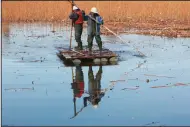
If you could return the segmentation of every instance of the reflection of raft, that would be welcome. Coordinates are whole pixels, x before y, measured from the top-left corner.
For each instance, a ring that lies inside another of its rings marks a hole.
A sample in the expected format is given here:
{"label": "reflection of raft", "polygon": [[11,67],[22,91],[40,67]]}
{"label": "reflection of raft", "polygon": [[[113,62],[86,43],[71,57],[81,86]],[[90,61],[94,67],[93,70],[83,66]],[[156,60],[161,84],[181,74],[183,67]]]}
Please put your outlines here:
{"label": "reflection of raft", "polygon": [[65,65],[68,66],[70,66],[78,64],[85,66],[86,64],[86,66],[91,65],[99,65],[101,64],[106,65],[110,65],[117,64],[117,55],[113,52],[107,49],[103,49],[103,50],[101,54],[101,56],[99,50],[93,50],[91,55],[90,56],[88,50],[77,51],[73,50],[60,50],[60,51],[57,55],[63,60]]}

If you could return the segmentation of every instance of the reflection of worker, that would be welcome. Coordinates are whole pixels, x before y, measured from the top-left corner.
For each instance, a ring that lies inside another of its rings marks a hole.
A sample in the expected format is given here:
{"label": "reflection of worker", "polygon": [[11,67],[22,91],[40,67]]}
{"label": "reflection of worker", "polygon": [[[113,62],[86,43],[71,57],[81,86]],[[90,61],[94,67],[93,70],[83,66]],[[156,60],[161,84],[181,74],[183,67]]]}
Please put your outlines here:
{"label": "reflection of worker", "polygon": [[100,102],[102,97],[104,96],[104,92],[101,92],[101,82],[102,70],[102,66],[99,67],[99,70],[96,75],[95,80],[94,77],[92,67],[91,65],[89,68],[88,76],[89,80],[88,88],[88,92],[90,96],[88,97],[84,97],[84,106],[87,106],[87,101],[91,102],[91,103],[95,109],[96,108],[98,107],[98,103]]}
{"label": "reflection of worker", "polygon": [[83,72],[81,66],[76,66],[76,76],[74,82],[72,84],[72,88],[74,93],[74,97],[76,97],[80,98],[84,92],[84,79]]}

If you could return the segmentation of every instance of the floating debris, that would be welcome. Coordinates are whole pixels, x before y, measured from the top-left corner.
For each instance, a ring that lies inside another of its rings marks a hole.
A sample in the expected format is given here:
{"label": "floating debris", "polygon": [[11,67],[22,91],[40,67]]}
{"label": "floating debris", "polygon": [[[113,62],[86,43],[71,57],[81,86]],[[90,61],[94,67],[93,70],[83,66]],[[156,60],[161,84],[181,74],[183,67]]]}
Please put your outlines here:
{"label": "floating debris", "polygon": [[154,86],[150,88],[162,88],[167,87],[180,86],[188,86],[190,83],[185,84],[183,83],[175,83],[177,84],[169,85],[168,84],[161,86]]}
{"label": "floating debris", "polygon": [[137,87],[132,87],[124,88],[121,90],[135,90],[139,89],[139,86],[135,86]]}
{"label": "floating debris", "polygon": [[177,83],[172,86],[187,86],[188,84],[181,83]]}
{"label": "floating debris", "polygon": [[49,32],[55,33],[57,31],[53,30]]}
{"label": "floating debris", "polygon": [[161,122],[153,122],[149,123],[144,125],[152,125],[160,123]]}
{"label": "floating debris", "polygon": [[157,81],[159,79],[153,80],[148,80],[150,79],[142,80],[141,80],[137,78],[135,79],[127,79],[130,80],[135,80],[144,82],[149,83],[151,81]]}
{"label": "floating debris", "polygon": [[32,61],[28,61],[31,62],[39,62],[41,60],[34,60]]}
{"label": "floating debris", "polygon": [[155,75],[145,74],[143,75],[148,76],[152,76],[159,77],[172,78],[176,78],[174,77],[162,76]]}
{"label": "floating debris", "polygon": [[159,88],[168,87],[172,87],[170,86],[154,86],[150,88]]}
{"label": "floating debris", "polygon": [[43,38],[47,36],[50,36],[48,35],[33,35],[31,36],[27,36],[30,37],[34,37],[39,38]]}
{"label": "floating debris", "polygon": [[125,82],[127,80],[118,80],[114,81],[109,81],[113,83],[118,82]]}
{"label": "floating debris", "polygon": [[13,88],[3,89],[6,91],[15,91],[15,92],[19,91],[28,90],[32,90],[33,92],[34,88],[34,87],[30,88]]}

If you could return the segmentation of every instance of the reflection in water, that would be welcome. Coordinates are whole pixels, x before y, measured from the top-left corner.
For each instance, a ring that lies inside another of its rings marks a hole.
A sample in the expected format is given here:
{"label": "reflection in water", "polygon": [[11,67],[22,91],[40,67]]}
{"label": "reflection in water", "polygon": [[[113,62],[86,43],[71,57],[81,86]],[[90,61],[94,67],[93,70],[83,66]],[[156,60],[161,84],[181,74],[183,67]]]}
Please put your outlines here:
{"label": "reflection in water", "polygon": [[81,66],[76,66],[76,75],[75,79],[73,79],[72,87],[74,95],[74,97],[76,97],[80,98],[84,92],[84,79],[83,72]]}
{"label": "reflection in water", "polygon": [[[74,99],[73,97],[74,107],[74,116],[72,118],[76,117],[84,108],[88,106],[87,102],[91,102],[88,104],[92,104],[94,108],[97,108],[99,103],[101,100],[101,99],[105,94],[105,92],[102,92],[101,89],[101,84],[102,70],[102,66],[99,66],[99,69],[95,77],[94,76],[92,66],[89,66],[88,77],[88,91],[85,91],[84,88],[84,78],[82,68],[81,66],[76,66],[76,75],[74,79],[73,69],[72,71],[73,81],[73,83],[71,83],[73,91]],[[76,108],[76,98],[81,98],[81,97],[84,93],[84,91],[89,95],[83,98],[83,100],[84,105],[77,113]]]}
{"label": "reflection in water", "polygon": [[80,98],[84,92],[84,78],[82,68],[81,66],[76,66],[76,75],[74,79],[73,67],[72,70],[72,77],[73,83],[71,83],[73,91],[73,95],[74,109],[74,117],[78,115],[79,112],[81,112],[83,108],[78,112],[76,110],[76,98]]}
{"label": "reflection in water", "polygon": [[[2,35],[1,33],[2,37],[2,43],[3,49],[4,47],[8,47],[9,44],[7,43],[10,43],[10,32],[9,23],[5,24],[3,22],[2,27]],[[3,44],[3,42],[4,42],[4,43]],[[8,46],[6,46],[6,45],[7,45]]]}
{"label": "reflection in water", "polygon": [[101,82],[102,70],[102,66],[100,66],[95,78],[94,79],[93,69],[92,71],[92,66],[89,66],[88,76],[89,80],[88,89],[89,97],[84,97],[84,105],[86,108],[87,104],[87,99],[93,106],[93,107],[97,108],[98,104],[101,100],[101,99],[104,95],[103,91],[102,93],[101,90]]}
{"label": "reflection in water", "polygon": [[[138,57],[134,57],[128,52],[120,53],[125,59],[115,66],[103,66],[103,74],[100,67],[92,67],[92,69],[88,67],[73,67],[75,75],[75,80],[71,81],[71,69],[63,65],[56,55],[57,51],[57,47],[69,48],[69,31],[64,31],[65,27],[60,31],[56,28],[54,33],[52,33],[53,29],[50,24],[43,25],[31,24],[11,24],[6,26],[2,25],[2,30],[8,34],[7,41],[3,32],[2,35],[2,90],[2,125],[12,126],[13,125],[29,126],[46,125],[53,125],[57,126],[66,125],[93,125],[97,126],[102,124],[106,126],[113,125],[117,125],[121,126],[128,125],[142,125],[146,126],[158,122],[168,125],[189,125],[190,110],[189,112],[190,103],[188,103],[190,87],[185,87],[190,85],[189,78],[190,73],[189,62],[189,52],[185,52],[189,47],[181,45],[189,45],[189,39],[178,38],[172,41],[157,37],[153,40],[151,36],[135,35],[124,35],[125,39],[133,40],[133,44],[143,48],[144,52],[150,56],[146,58],[146,64],[141,64],[145,60]],[[117,51],[123,50],[128,51],[128,48],[124,45],[104,43],[106,48]],[[95,85],[88,84],[88,70],[93,80]],[[99,106],[98,111],[90,110],[97,101]],[[125,91],[136,87],[139,86],[137,91]],[[77,119],[68,120],[68,116],[73,118],[77,116]],[[76,85],[76,80],[80,80],[80,85]],[[153,44],[159,45],[160,48],[151,46]],[[73,90],[70,85],[65,85],[72,82]],[[41,37],[41,35],[46,35],[46,31],[49,36]],[[17,62],[22,60],[22,56],[25,63]],[[149,79],[149,85],[144,81]],[[105,95],[99,91],[105,90]],[[33,35],[41,38],[33,37],[28,37]],[[141,43],[137,42],[140,40],[145,41]],[[101,86],[97,83],[101,80]],[[118,73],[114,76],[112,72]],[[96,101],[91,98],[98,98]],[[41,60],[38,62],[32,62],[37,60]],[[171,87],[161,87],[166,85]],[[81,82],[84,81],[83,87]],[[95,73],[100,69],[99,73]],[[113,39],[109,37],[107,39]]]}

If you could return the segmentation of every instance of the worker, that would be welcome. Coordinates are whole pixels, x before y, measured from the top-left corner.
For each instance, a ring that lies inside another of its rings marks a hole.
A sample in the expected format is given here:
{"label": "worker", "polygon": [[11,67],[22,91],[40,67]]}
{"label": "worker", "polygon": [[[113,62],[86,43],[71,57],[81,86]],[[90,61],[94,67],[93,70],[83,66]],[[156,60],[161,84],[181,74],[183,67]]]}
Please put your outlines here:
{"label": "worker", "polygon": [[83,47],[81,38],[83,30],[83,22],[85,19],[85,13],[82,9],[82,12],[75,4],[73,7],[73,11],[69,16],[70,20],[71,19],[74,26],[75,32],[75,39],[78,44],[79,45],[75,48],[78,50],[83,50]]}
{"label": "worker", "polygon": [[73,83],[71,83],[74,94],[74,97],[80,98],[83,94],[84,92],[84,79],[83,72],[81,66],[76,66],[76,74],[75,79]]}
{"label": "worker", "polygon": [[95,78],[94,77],[93,73],[92,66],[89,66],[88,76],[89,80],[88,87],[88,91],[89,97],[85,97],[83,98],[84,102],[84,107],[88,106],[87,105],[87,101],[91,102],[91,103],[95,109],[96,108],[97,108],[99,103],[101,100],[101,99],[105,94],[105,93],[101,91],[101,84],[102,70],[102,66],[100,66]]}
{"label": "worker", "polygon": [[88,16],[87,25],[88,25],[87,29],[88,37],[87,39],[89,51],[89,55],[92,55],[92,50],[93,42],[94,36],[95,38],[97,43],[100,51],[100,55],[101,55],[102,49],[102,43],[100,35],[100,25],[103,25],[103,20],[99,14],[98,15],[98,11],[97,8],[93,7],[92,6],[91,11]]}

